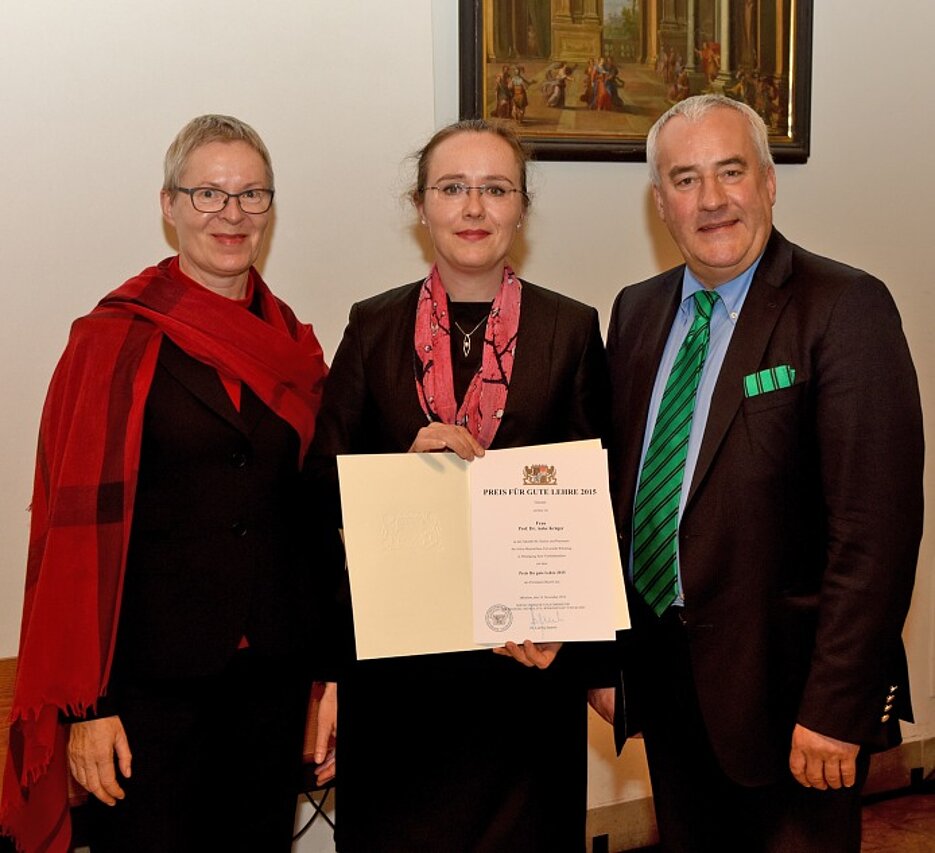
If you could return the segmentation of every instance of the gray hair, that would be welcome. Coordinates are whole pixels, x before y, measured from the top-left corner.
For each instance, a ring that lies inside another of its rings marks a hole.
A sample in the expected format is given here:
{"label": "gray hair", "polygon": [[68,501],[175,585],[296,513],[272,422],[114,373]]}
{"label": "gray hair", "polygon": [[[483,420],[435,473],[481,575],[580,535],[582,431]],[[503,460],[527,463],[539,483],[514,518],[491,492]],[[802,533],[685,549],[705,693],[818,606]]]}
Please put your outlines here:
{"label": "gray hair", "polygon": [[763,119],[748,105],[720,94],[705,94],[691,97],[677,103],[673,106],[657,120],[648,133],[646,145],[646,153],[652,184],[657,187],[662,184],[658,166],[658,137],[664,126],[673,118],[680,117],[691,123],[701,121],[712,109],[724,108],[731,109],[739,113],[746,119],[751,140],[757,152],[761,168],[765,169],[774,165],[773,158],[769,148],[768,131]]}
{"label": "gray hair", "polygon": [[201,146],[215,142],[244,142],[251,146],[262,158],[266,170],[267,188],[274,189],[274,179],[270,154],[258,133],[246,123],[234,117],[224,115],[208,114],[194,118],[183,127],[169,147],[165,155],[163,191],[173,193],[177,190],[181,176],[192,153]]}

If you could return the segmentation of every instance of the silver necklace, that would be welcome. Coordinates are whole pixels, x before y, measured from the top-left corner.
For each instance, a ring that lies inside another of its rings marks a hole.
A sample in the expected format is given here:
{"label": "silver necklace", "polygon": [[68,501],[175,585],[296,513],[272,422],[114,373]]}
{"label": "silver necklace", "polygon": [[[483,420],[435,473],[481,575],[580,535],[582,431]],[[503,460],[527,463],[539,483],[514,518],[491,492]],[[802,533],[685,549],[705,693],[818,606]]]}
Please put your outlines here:
{"label": "silver necklace", "polygon": [[471,337],[479,328],[487,322],[488,316],[484,316],[470,332],[466,332],[456,320],[454,324],[457,329],[463,336],[462,347],[462,351],[465,358],[469,357],[472,347]]}

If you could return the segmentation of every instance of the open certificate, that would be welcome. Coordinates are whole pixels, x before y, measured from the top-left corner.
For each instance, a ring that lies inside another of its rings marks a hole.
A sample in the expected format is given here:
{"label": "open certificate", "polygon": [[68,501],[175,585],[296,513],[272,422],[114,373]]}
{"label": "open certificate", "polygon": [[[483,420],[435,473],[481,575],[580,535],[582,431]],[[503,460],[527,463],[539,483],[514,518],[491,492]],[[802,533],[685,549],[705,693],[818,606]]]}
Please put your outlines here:
{"label": "open certificate", "polygon": [[617,628],[627,627],[621,564],[609,493],[606,453],[597,441],[491,451],[473,463],[470,471],[474,620],[474,639],[481,644],[529,639],[537,642],[612,639]]}
{"label": "open certificate", "polygon": [[339,456],[338,465],[358,657],[362,659],[477,649],[507,642],[610,639],[616,629],[628,627],[625,594],[608,490],[606,456],[597,440],[490,451],[470,464],[449,453]]}

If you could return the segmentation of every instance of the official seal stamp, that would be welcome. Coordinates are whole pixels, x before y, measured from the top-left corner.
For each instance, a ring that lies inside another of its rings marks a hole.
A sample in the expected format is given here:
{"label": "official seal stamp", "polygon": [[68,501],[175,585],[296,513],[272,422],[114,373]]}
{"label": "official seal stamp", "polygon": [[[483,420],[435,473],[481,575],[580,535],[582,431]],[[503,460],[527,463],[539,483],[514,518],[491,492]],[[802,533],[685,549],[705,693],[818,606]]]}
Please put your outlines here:
{"label": "official seal stamp", "polygon": [[511,625],[513,620],[512,611],[507,606],[500,604],[494,604],[486,612],[485,620],[487,625],[491,630],[501,632],[507,630]]}

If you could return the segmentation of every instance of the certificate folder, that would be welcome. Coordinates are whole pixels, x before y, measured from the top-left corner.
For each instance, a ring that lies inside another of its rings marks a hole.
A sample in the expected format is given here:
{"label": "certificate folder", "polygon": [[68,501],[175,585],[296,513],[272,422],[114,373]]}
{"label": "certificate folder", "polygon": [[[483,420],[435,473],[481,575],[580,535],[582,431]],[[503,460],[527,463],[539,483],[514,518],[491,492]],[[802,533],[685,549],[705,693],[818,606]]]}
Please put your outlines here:
{"label": "certificate folder", "polygon": [[363,659],[491,648],[509,641],[609,640],[617,629],[628,627],[626,604],[607,481],[606,454],[597,440],[489,451],[469,464],[450,452],[338,456],[338,466],[358,658]]}

